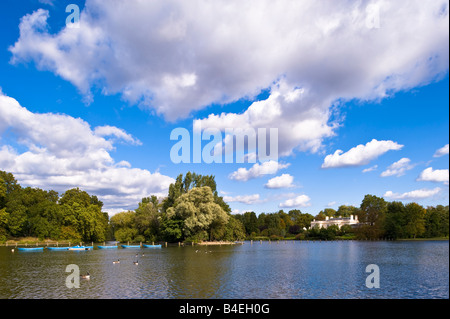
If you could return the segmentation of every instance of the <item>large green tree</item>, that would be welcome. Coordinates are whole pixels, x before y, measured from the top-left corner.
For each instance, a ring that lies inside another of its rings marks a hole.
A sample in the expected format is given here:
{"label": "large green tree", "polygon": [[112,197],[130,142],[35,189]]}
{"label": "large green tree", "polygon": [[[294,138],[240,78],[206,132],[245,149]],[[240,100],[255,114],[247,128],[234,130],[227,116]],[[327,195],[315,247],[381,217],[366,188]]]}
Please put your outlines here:
{"label": "large green tree", "polygon": [[407,217],[407,222],[405,226],[405,232],[407,237],[414,237],[412,238],[420,237],[425,231],[425,218],[426,210],[420,205],[416,203],[410,203],[405,206]]}
{"label": "large green tree", "polygon": [[386,216],[384,228],[386,237],[394,239],[401,238],[405,238],[405,226],[407,222],[407,213],[404,204],[401,202],[394,201],[387,204]]}
{"label": "large green tree", "polygon": [[429,238],[434,237],[442,237],[440,236],[449,237],[449,206],[438,205],[435,207],[427,207],[426,211],[425,220],[425,231],[424,236]]}
{"label": "large green tree", "polygon": [[183,179],[183,174],[178,175],[175,182],[170,185],[168,195],[162,203],[162,212],[166,212],[170,207],[174,207],[176,201],[181,195],[186,194],[190,190],[194,188],[200,188],[206,186],[210,187],[214,198],[214,202],[221,206],[227,213],[231,213],[231,209],[228,204],[224,202],[223,197],[218,195],[217,186],[214,175],[204,175],[188,172],[187,172]]}
{"label": "large green tree", "polygon": [[209,186],[205,186],[201,187],[195,187],[179,197],[176,201],[174,206],[167,209],[167,217],[177,220],[183,220],[183,234],[184,236],[201,240],[207,239],[212,240],[217,239],[221,229],[223,227],[228,223],[229,217],[228,213],[218,204],[214,200],[213,192]]}
{"label": "large green tree", "polygon": [[59,201],[62,210],[64,215],[64,225],[76,231],[80,236],[83,241],[90,242],[101,242],[105,240],[107,231],[108,221],[107,216],[101,212],[103,204],[96,196],[90,196],[87,192],[83,191],[78,188],[74,188],[67,191],[63,194]]}
{"label": "large green tree", "polygon": [[382,198],[372,195],[365,195],[360,207],[360,211],[358,217],[361,224],[357,231],[357,235],[361,238],[375,239],[383,236],[384,232],[384,225],[387,208],[387,202]]}

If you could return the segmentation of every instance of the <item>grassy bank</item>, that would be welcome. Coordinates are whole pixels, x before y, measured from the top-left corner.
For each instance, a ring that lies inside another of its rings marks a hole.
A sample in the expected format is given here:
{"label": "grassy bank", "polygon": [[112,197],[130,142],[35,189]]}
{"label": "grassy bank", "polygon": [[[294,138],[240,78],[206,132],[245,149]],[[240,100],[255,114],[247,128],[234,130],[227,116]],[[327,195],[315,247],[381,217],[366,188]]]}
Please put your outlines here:
{"label": "grassy bank", "polygon": [[396,239],[399,241],[446,241],[444,240],[448,241],[449,239],[449,237],[435,237],[431,238],[414,238],[400,239]]}

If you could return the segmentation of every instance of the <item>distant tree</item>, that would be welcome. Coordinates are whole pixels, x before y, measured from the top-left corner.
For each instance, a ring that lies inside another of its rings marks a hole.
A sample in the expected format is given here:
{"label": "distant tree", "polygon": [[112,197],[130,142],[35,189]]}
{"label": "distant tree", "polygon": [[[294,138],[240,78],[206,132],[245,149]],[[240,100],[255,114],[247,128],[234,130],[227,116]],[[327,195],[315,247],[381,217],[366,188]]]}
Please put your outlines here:
{"label": "distant tree", "polygon": [[0,242],[2,242],[6,241],[7,235],[8,214],[6,211],[6,186],[4,181],[2,177],[0,175]]}
{"label": "distant tree", "polygon": [[8,173],[0,170],[0,179],[1,183],[5,189],[6,195],[7,196],[12,193],[21,189],[21,187],[17,181],[12,173]]}
{"label": "distant tree", "polygon": [[332,208],[325,208],[325,209],[319,212],[319,214],[323,214],[324,216],[332,218],[332,217],[336,217],[336,210],[335,210]]}
{"label": "distant tree", "polygon": [[310,227],[311,223],[314,219],[314,215],[313,217],[312,215],[307,213],[303,213],[299,210],[292,210],[288,212],[294,225],[297,225],[301,227],[301,229]]}
{"label": "distant tree", "polygon": [[395,201],[387,204],[386,218],[384,228],[386,237],[394,239],[400,238],[404,238],[406,234],[405,233],[405,227],[407,223],[407,212],[403,203]]}
{"label": "distant tree", "polygon": [[350,217],[350,215],[354,215],[355,216],[359,214],[360,209],[354,206],[340,205],[337,210],[335,215],[336,217],[340,216],[345,217]]}
{"label": "distant tree", "polygon": [[183,240],[183,233],[184,221],[181,219],[170,219],[166,217],[168,216],[164,216],[162,219],[161,224],[161,228],[160,235],[162,240],[169,242],[177,242]]}
{"label": "distant tree", "polygon": [[134,227],[137,229],[138,233],[143,239],[139,241],[155,241],[159,236],[161,219],[162,215],[158,210],[159,205],[156,198],[154,197],[150,198],[145,198],[140,202],[138,207],[135,211],[134,218]]}
{"label": "distant tree", "polygon": [[295,224],[295,225],[290,226],[289,229],[289,233],[295,235],[296,235],[302,232],[303,231],[301,226]]}
{"label": "distant tree", "polygon": [[420,237],[425,231],[425,218],[426,210],[420,205],[416,203],[408,203],[405,207],[408,218],[405,228],[406,235],[413,238]]}
{"label": "distant tree", "polygon": [[122,212],[113,215],[110,219],[111,228],[113,229],[115,240],[122,242],[134,241],[135,235],[136,237],[139,231],[135,228],[134,221],[134,217],[135,213],[132,211],[128,211]]}
{"label": "distant tree", "polygon": [[0,209],[3,209],[6,205],[6,194],[7,196],[6,189],[6,184],[1,176],[0,177]]}
{"label": "distant tree", "polygon": [[384,232],[384,225],[385,217],[387,209],[387,205],[386,201],[382,198],[372,195],[365,195],[360,207],[360,211],[358,217],[361,224],[358,228],[357,236],[361,238],[366,238],[373,239],[382,237]]}
{"label": "distant tree", "polygon": [[59,201],[59,203],[64,215],[64,225],[74,227],[83,240],[87,242],[101,242],[105,240],[108,226],[108,221],[105,216],[101,211],[103,204],[96,196],[90,196],[87,192],[83,191],[78,188],[74,188],[67,191],[63,194]]}
{"label": "distant tree", "polygon": [[426,211],[425,220],[425,231],[424,236],[429,238],[434,237],[439,237],[443,236],[444,237],[449,236],[449,206],[438,205],[435,207],[427,207]]}
{"label": "distant tree", "polygon": [[176,201],[174,207],[170,207],[167,211],[167,216],[170,218],[180,219],[184,221],[183,230],[183,236],[190,237],[203,233],[207,233],[210,240],[218,239],[216,237],[221,228],[228,224],[229,216],[225,210],[223,210],[221,206],[214,202],[214,196],[210,187],[208,185],[203,187],[195,187],[188,192],[180,196]]}
{"label": "distant tree", "polygon": [[183,180],[183,174],[178,175],[175,182],[170,185],[168,195],[162,202],[162,211],[165,212],[171,207],[175,207],[175,201],[182,195],[186,193],[193,188],[200,188],[206,186],[210,187],[213,194],[214,202],[221,206],[227,213],[231,213],[231,209],[228,204],[224,202],[223,197],[219,196],[217,191],[217,187],[214,175],[202,175],[194,173],[188,172]]}
{"label": "distant tree", "polygon": [[258,219],[255,213],[256,212],[246,212],[243,214],[238,214],[234,217],[240,220],[244,227],[247,235],[250,235],[259,231],[258,226]]}

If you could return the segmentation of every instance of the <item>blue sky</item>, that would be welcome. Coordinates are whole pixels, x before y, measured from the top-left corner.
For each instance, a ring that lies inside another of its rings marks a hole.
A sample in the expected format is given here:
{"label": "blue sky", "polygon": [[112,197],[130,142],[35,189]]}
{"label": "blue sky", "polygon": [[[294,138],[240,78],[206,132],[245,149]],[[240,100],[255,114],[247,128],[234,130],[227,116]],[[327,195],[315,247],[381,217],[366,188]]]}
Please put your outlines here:
{"label": "blue sky", "polygon": [[[449,83],[448,72],[449,22],[448,1],[414,2],[407,9],[394,2],[363,1],[358,3],[261,1],[245,5],[238,1],[209,3],[174,1],[85,1],[3,0],[0,6],[0,169],[13,172],[22,185],[63,191],[77,186],[99,196],[110,214],[136,207],[141,197],[152,195],[165,196],[168,186],[178,174],[189,171],[215,175],[219,190],[235,212],[254,211],[258,213],[295,209],[315,215],[322,209],[345,204],[359,206],[365,194],[373,194],[390,200],[415,201],[423,205],[448,204]],[[172,163],[169,153],[175,142],[170,140],[171,130],[181,127],[192,133],[194,121],[223,131],[227,128],[278,128],[278,168],[261,163]],[[66,26],[66,5],[76,3],[81,11],[79,29]]]}

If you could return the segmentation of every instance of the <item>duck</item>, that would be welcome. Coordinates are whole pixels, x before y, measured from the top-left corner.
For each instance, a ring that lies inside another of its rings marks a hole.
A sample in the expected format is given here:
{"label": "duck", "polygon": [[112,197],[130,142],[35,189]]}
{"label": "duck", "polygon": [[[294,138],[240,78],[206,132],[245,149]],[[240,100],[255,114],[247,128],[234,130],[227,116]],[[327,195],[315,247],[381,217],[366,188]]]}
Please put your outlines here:
{"label": "duck", "polygon": [[137,260],[133,262],[134,265],[138,265],[138,261]]}
{"label": "duck", "polygon": [[113,261],[113,264],[119,264],[120,263],[120,259],[116,260],[118,261]]}
{"label": "duck", "polygon": [[90,278],[90,274],[88,271],[86,275],[81,275],[79,276],[83,279],[89,280]]}

